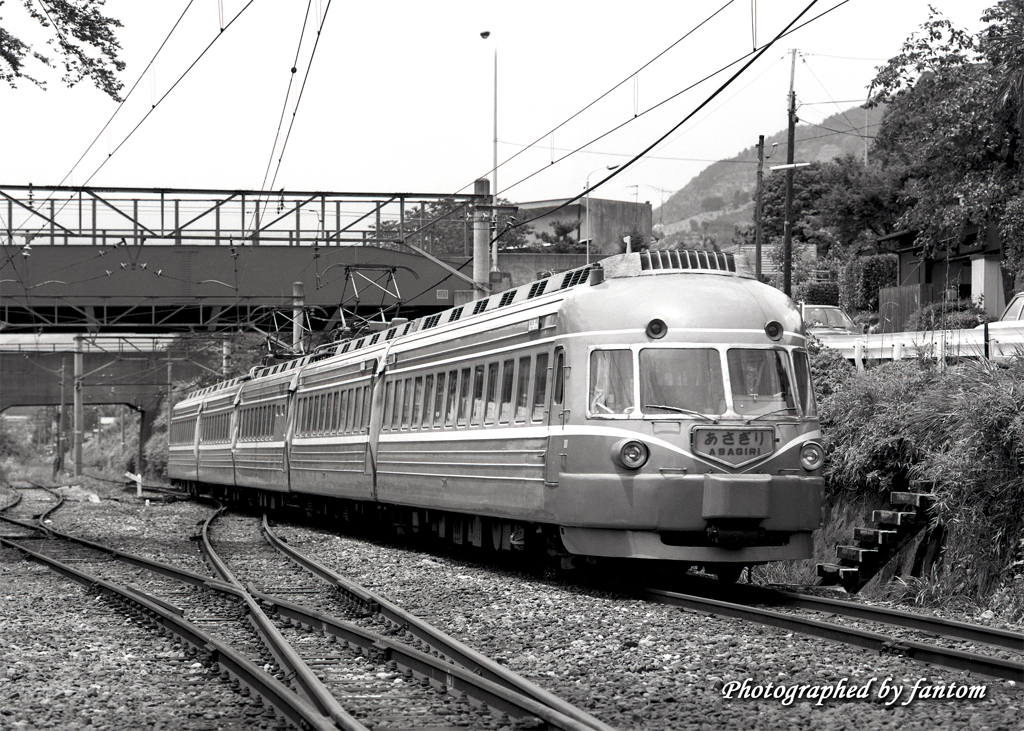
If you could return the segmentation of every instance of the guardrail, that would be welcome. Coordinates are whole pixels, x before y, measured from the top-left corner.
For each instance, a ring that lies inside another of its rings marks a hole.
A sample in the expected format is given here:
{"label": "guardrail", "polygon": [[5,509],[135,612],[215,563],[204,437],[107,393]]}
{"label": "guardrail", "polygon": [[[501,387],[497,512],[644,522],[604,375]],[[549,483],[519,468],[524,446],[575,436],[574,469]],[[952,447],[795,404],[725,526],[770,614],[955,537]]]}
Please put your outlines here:
{"label": "guardrail", "polygon": [[882,361],[914,358],[922,356],[938,358],[986,358],[998,362],[1024,354],[1024,324],[1020,327],[982,327],[971,329],[889,333],[875,333],[842,336],[829,334],[815,335],[823,344],[841,352],[845,358],[854,362],[858,369],[863,369],[865,361],[878,360]]}

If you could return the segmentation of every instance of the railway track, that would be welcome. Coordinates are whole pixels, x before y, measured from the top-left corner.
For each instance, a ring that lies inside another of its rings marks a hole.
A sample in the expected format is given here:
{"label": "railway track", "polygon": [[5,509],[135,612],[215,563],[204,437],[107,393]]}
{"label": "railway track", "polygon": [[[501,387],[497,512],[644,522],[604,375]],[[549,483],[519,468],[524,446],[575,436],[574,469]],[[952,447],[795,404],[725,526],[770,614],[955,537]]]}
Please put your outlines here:
{"label": "railway track", "polygon": [[[916,662],[953,669],[976,675],[1024,684],[1024,634],[897,610],[788,591],[745,586],[721,587],[711,581],[694,583],[698,593],[683,593],[654,587],[634,588],[635,592],[649,600],[707,614],[731,617],[842,643],[878,653],[905,657]],[[890,635],[862,627],[863,623],[889,626]],[[818,619],[822,615],[828,616],[828,620]]]}
{"label": "railway track", "polygon": [[[250,594],[282,621],[292,640],[291,645],[300,649],[305,664],[317,667],[316,679],[302,679],[308,694],[329,692],[331,696],[347,699],[362,723],[376,727],[473,724],[482,728],[504,728],[518,718],[517,724],[551,728],[604,730],[610,727],[508,671],[398,607],[347,580],[289,547],[266,524],[241,516],[229,516],[230,524],[218,529],[217,551],[225,556],[221,570],[227,579],[227,564],[239,573],[238,584],[246,583]],[[250,551],[262,532],[269,539],[265,552]],[[284,585],[284,594],[302,597],[302,603],[280,597],[281,587],[266,586],[268,581]],[[500,715],[496,721],[467,701],[472,700]],[[324,611],[346,610],[349,619],[339,619]],[[306,581],[296,580],[297,566],[303,570]],[[266,587],[266,592],[256,589],[254,581]],[[307,579],[319,577],[319,588]]]}
{"label": "railway track", "polygon": [[[444,635],[416,620],[402,621],[400,611],[381,601],[368,600],[373,607],[388,606],[368,623],[382,625],[375,631],[247,586],[230,572],[209,539],[211,518],[202,529],[202,551],[220,578],[138,556],[55,532],[45,533],[26,520],[4,516],[4,525],[16,528],[19,534],[0,539],[0,543],[86,586],[140,621],[179,637],[180,644],[218,676],[236,686],[244,694],[254,692],[295,727],[361,730],[373,727],[447,728],[469,726],[488,729],[536,727],[584,731],[611,728],[538,689],[531,697],[485,676],[480,669],[488,663],[457,643],[444,644]],[[320,603],[339,605],[328,584],[323,591],[308,583],[296,583],[294,563],[281,587],[264,587],[307,598],[322,592]],[[265,577],[269,553],[255,558],[223,538],[232,562]],[[351,596],[370,596],[358,587],[348,585],[348,604],[365,622],[373,616]],[[40,510],[26,501],[19,511],[23,518],[37,518]],[[264,606],[277,616],[276,622],[265,615]]]}

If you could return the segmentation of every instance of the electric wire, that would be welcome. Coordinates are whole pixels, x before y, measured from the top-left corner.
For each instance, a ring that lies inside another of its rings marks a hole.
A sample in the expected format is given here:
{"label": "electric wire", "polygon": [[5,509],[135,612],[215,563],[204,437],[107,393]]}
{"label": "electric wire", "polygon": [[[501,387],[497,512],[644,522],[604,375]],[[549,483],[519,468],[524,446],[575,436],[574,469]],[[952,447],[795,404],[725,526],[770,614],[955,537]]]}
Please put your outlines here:
{"label": "electric wire", "polygon": [[[297,116],[298,109],[302,99],[312,68],[313,60],[315,56],[329,9],[331,4],[329,0],[324,8],[320,24],[317,29],[314,44],[298,94],[289,124],[273,176],[269,187],[273,188],[283,160],[284,154],[291,136]],[[266,188],[266,176],[263,183]],[[305,22],[304,20],[303,35],[305,30]],[[289,90],[291,87],[291,82],[289,82]],[[297,49],[296,62],[298,57]]]}
{"label": "electric wire", "polygon": [[[814,71],[807,62],[806,58],[802,56],[801,59],[805,67],[811,75],[818,83],[827,96],[831,99],[833,97],[823,83],[814,72]],[[839,104],[834,102],[834,104],[849,125],[856,131],[857,127],[847,116],[846,111],[839,107]]]}
{"label": "electric wire", "polygon": [[[674,127],[670,131],[668,134],[670,134],[680,127],[680,126],[691,118],[698,111],[702,108],[714,98],[725,88],[744,70],[749,67],[750,63],[751,63],[755,60],[774,43],[782,37],[787,34],[796,30],[796,28],[790,29],[791,26],[811,8],[817,1],[818,0],[814,0],[800,15],[798,15],[796,19],[794,19],[786,29],[769,44],[762,49],[761,48],[761,53],[757,54],[754,59],[751,60],[751,62],[747,64],[728,81],[717,91],[702,104],[689,115],[681,122]],[[464,208],[468,205],[464,203],[459,206],[451,211],[450,211],[443,216],[437,221],[432,222],[413,231],[411,235],[414,235],[419,232],[429,227],[430,226],[435,224],[441,220],[450,216],[457,212],[459,210]],[[628,166],[631,165],[641,158],[658,144],[659,144],[664,140],[667,135],[665,135],[650,146],[643,152],[638,155],[634,156],[632,160],[620,169],[623,169]],[[838,7],[844,3],[849,0],[844,0],[844,2],[824,12],[820,15],[808,22],[812,22],[826,13],[829,12],[837,7]],[[593,188],[600,187],[598,186],[602,184],[611,178],[615,176],[611,175],[606,178],[599,183],[591,187]],[[121,145],[118,145],[118,149],[117,147],[111,154],[110,152],[111,155],[119,149],[124,143],[124,141],[122,141]],[[525,221],[524,222],[516,224],[516,226],[519,226],[524,225],[529,222]],[[441,281],[445,281],[448,279],[453,275],[449,274]],[[240,16],[242,11],[243,13],[245,9],[247,9],[251,3],[251,2],[238,14]],[[578,111],[577,115],[593,104],[593,102],[589,105],[579,112]],[[566,120],[566,122],[564,122],[560,125],[558,126],[553,129],[557,129],[564,124],[570,120]],[[659,57],[669,50],[667,48],[666,51],[662,52],[658,57],[655,57],[655,59]],[[627,77],[626,81],[636,75],[635,74]],[[160,101],[163,101],[164,98],[166,98],[167,94],[166,94],[162,97]],[[578,200],[581,196],[577,196],[574,200]],[[565,204],[566,205],[574,201],[570,201],[563,205],[563,208]],[[727,3],[722,9],[727,6],[732,3]],[[652,61],[647,64],[648,65],[655,60],[653,58]],[[798,27],[804,27],[802,26],[807,24],[805,22],[805,24],[804,24]],[[733,65],[738,62],[737,60],[737,62],[732,62],[734,63],[729,66]],[[686,37],[685,35],[683,38],[687,37],[690,33],[688,33]],[[308,79],[308,69],[306,78]],[[319,31],[318,33],[318,41],[319,39]],[[620,85],[625,82],[622,82],[618,85]],[[171,89],[175,88],[172,85]],[[303,86],[304,87],[305,85],[305,80]],[[202,56],[201,54],[199,58],[201,58]],[[717,72],[715,73],[720,73],[721,71]],[[171,91],[166,92],[169,94],[170,92]],[[568,118],[572,120],[572,117]],[[235,17],[236,20],[238,16]],[[199,59],[196,60],[197,63]],[[679,96],[677,95],[679,94],[675,95],[673,96]],[[657,105],[655,106],[661,106],[659,105],[661,104]],[[293,122],[294,120],[294,115],[293,117]],[[234,22],[234,19],[231,21]],[[720,12],[721,8],[720,10],[717,12]],[[230,22],[228,25],[230,26]],[[677,44],[673,44],[673,46],[675,45]],[[646,68],[646,64],[645,67],[641,67]],[[669,98],[673,98],[675,97],[671,97]],[[155,108],[155,104],[153,108]],[[602,137],[604,136],[606,135],[602,135]],[[125,138],[126,142],[127,138]],[[578,151],[579,147],[578,149],[575,151]],[[431,286],[435,286],[437,285],[433,285]],[[728,65],[727,67],[724,68],[728,68]],[[712,76],[715,74],[710,75]],[[137,125],[136,130],[138,127]],[[186,73],[188,73],[187,70]],[[710,78],[710,76],[709,77],[706,78]],[[321,27],[322,29],[322,24]],[[692,30],[691,33],[693,32]],[[682,40],[681,38],[680,41]],[[679,42],[678,40],[677,43]],[[194,63],[193,66],[195,65]],[[190,69],[192,68],[191,66]],[[301,97],[301,92],[300,95]],[[596,99],[595,102],[597,101]],[[663,101],[662,104],[664,103]],[[654,108],[653,106],[652,109]],[[646,110],[649,111],[651,110]],[[135,131],[134,129],[133,132]],[[510,160],[512,159],[511,157]],[[514,186],[509,186],[512,187]],[[530,219],[533,220],[535,219]],[[465,265],[464,263],[463,266]],[[109,277],[109,272],[108,275]],[[428,290],[423,290],[426,291]]]}
{"label": "electric wire", "polygon": [[[754,54],[747,54],[739,60],[752,56],[747,62],[679,122],[639,153],[585,191],[577,194],[554,208],[524,221],[515,223],[515,227],[521,226],[565,208],[606,183],[636,163],[681,127],[719,95],[777,42],[794,30],[797,23],[819,0],[811,0],[810,4],[805,8],[777,34],[775,38]],[[807,22],[812,22],[849,1],[843,1]],[[595,139],[600,139],[629,122],[624,122]],[[538,171],[509,186],[513,187],[539,173]],[[723,70],[720,70],[704,78],[710,78]],[[725,68],[733,66],[739,61],[734,61]],[[588,143],[575,151],[580,150],[593,143]],[[657,105],[665,104],[666,100]]]}
{"label": "electric wire", "polygon": [[[222,36],[218,34],[206,47],[161,97],[154,102],[146,113],[117,146],[106,155],[106,157],[86,179],[80,187],[85,187],[110,160],[167,97],[199,62]],[[124,103],[145,76],[144,69],[122,102],[103,126],[81,156],[68,173],[60,182],[67,180],[89,152],[99,138],[114,120]],[[178,18],[173,27],[148,64],[145,69],[149,69],[180,23],[191,4],[190,0],[188,5]],[[227,25],[220,29],[221,34],[231,26],[256,0],[251,0],[235,15],[229,21]],[[39,231],[44,224],[40,224]]]}
{"label": "electric wire", "polygon": [[285,94],[275,134],[261,187],[261,190],[265,190],[267,181],[273,163],[274,153],[277,147],[293,86],[298,65],[307,25],[312,7],[312,0],[309,0],[301,29],[299,35],[299,41],[296,48],[295,55],[289,76]]}
{"label": "electric wire", "polygon": [[[726,0],[728,1],[643,65],[580,109],[539,137],[531,145],[512,156],[503,162],[498,163],[498,168],[506,165],[528,149],[534,147],[605,98],[617,89],[633,79],[641,72],[663,56],[717,16],[736,1],[734,0]],[[473,183],[469,183],[455,192],[460,193],[473,185]],[[489,177],[494,171],[493,167],[485,176],[477,177]],[[494,190],[493,194],[497,196],[499,192]]]}

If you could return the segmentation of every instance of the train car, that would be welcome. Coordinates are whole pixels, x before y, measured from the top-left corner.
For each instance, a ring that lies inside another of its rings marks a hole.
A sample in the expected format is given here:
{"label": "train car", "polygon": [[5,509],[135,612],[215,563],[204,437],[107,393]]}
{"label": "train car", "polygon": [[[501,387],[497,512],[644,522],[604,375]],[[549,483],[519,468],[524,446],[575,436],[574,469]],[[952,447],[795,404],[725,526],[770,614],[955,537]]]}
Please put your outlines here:
{"label": "train car", "polygon": [[[703,252],[671,251],[621,255],[348,342],[294,362],[292,384],[281,402],[287,423],[280,442],[290,498],[298,502],[309,496],[348,499],[361,511],[376,505],[417,529],[431,531],[444,540],[514,550],[540,538],[553,551],[569,556],[649,559],[703,566],[729,579],[746,565],[811,556],[811,532],[820,525],[823,455],[801,319],[796,306],[780,292],[737,272],[732,256]],[[172,423],[187,424],[196,406],[188,399],[176,408]],[[255,389],[274,374],[257,368],[243,390]],[[188,483],[193,473],[175,463],[170,475]],[[240,486],[261,486],[237,468],[234,476]]]}

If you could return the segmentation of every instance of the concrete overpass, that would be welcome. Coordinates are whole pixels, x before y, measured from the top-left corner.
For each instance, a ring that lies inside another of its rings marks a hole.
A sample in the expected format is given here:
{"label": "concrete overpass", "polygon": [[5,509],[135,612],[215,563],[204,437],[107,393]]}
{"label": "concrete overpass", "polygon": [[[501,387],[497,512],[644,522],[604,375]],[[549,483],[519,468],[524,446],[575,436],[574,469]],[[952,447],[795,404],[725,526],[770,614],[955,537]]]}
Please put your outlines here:
{"label": "concrete overpass", "polygon": [[81,474],[84,431],[84,409],[85,405],[124,404],[140,414],[140,444],[137,465],[143,465],[143,446],[150,435],[161,401],[170,394],[173,381],[192,380],[219,367],[221,339],[207,341],[196,347],[187,347],[172,337],[74,336],[65,335],[27,336],[4,336],[0,341],[0,412],[15,406],[60,406],[62,410],[61,427],[66,423],[68,410],[72,414],[71,447],[75,475]]}

